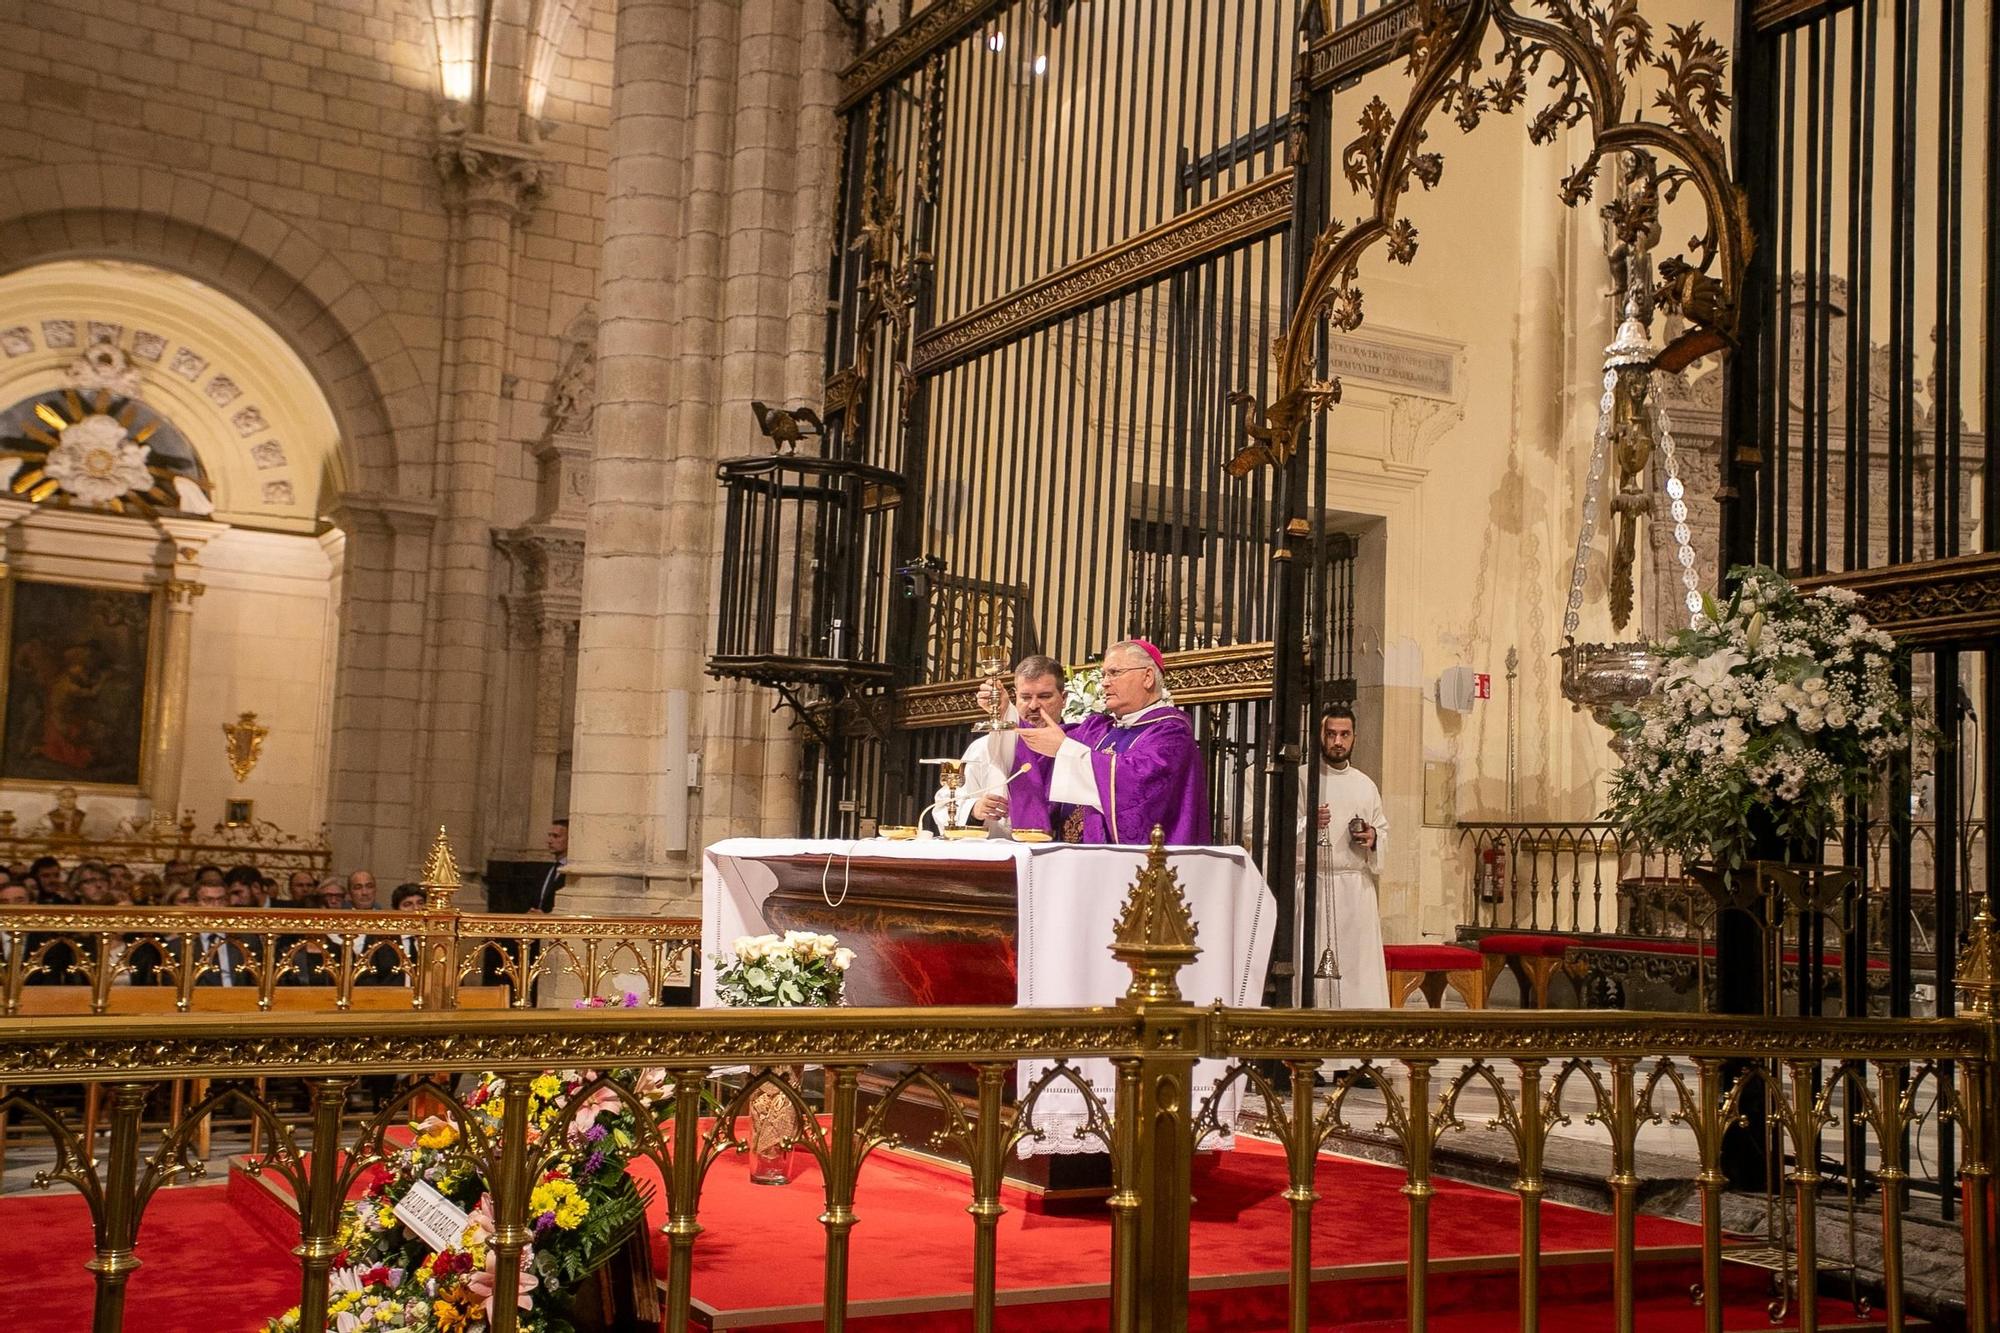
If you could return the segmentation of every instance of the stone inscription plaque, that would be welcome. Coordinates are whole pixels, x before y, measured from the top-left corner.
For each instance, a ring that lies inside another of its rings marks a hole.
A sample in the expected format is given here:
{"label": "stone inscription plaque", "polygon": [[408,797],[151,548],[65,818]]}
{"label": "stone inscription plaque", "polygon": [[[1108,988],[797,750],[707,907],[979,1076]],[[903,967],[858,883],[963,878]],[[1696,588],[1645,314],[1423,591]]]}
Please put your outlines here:
{"label": "stone inscription plaque", "polygon": [[1408,389],[1423,394],[1447,398],[1454,397],[1455,356],[1447,351],[1412,347],[1362,338],[1349,334],[1332,339],[1329,369],[1337,376]]}

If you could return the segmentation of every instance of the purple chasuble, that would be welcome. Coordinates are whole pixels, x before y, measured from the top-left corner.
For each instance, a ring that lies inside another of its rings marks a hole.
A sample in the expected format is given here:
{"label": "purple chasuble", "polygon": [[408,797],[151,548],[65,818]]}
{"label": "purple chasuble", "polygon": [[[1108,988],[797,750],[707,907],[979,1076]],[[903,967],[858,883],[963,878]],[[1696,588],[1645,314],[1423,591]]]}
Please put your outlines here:
{"label": "purple chasuble", "polygon": [[1017,748],[1014,766],[1017,770],[1026,765],[1027,771],[1014,776],[1008,784],[1008,821],[1012,828],[1047,831],[1054,837],[1061,837],[1060,824],[1069,807],[1052,807],[1048,793],[1054,758],[1038,754],[1021,745]]}
{"label": "purple chasuble", "polygon": [[1085,843],[1145,844],[1156,824],[1162,828],[1168,845],[1208,845],[1211,841],[1211,814],[1202,762],[1190,718],[1177,708],[1151,711],[1128,727],[1115,726],[1110,713],[1095,714],[1067,728],[1067,736],[1090,749],[1100,808],[1083,810]]}

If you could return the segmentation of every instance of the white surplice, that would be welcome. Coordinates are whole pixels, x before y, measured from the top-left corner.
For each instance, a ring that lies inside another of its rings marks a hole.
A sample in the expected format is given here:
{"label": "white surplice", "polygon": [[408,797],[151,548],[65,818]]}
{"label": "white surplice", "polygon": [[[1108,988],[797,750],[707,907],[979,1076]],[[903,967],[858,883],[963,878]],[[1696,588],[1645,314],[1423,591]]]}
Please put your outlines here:
{"label": "white surplice", "polygon": [[[1375,782],[1351,765],[1338,769],[1320,763],[1318,804],[1327,806],[1331,815],[1327,829],[1318,828],[1316,810],[1306,809],[1306,774],[1300,780],[1299,859],[1303,867],[1306,839],[1318,840],[1315,956],[1308,965],[1315,1007],[1331,1009],[1388,1008],[1389,999],[1378,895],[1379,874],[1386,845],[1388,823]],[[1357,816],[1376,831],[1373,848],[1354,842],[1347,829]],[[1323,974],[1337,970],[1338,977]]]}

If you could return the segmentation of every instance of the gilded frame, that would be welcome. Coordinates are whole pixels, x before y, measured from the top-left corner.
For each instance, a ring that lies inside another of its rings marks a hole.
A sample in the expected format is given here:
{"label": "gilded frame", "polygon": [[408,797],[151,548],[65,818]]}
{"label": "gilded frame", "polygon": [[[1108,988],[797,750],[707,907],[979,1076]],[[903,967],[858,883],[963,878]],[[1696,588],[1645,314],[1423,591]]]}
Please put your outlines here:
{"label": "gilded frame", "polygon": [[[66,787],[73,790],[142,798],[150,794],[160,723],[159,695],[164,664],[164,630],[165,588],[154,583],[137,586],[19,573],[0,581],[0,782],[15,788],[54,793]],[[145,660],[142,674],[136,780],[131,783],[20,776],[6,771],[6,734],[11,704],[17,590],[22,583],[143,596],[146,600]]]}

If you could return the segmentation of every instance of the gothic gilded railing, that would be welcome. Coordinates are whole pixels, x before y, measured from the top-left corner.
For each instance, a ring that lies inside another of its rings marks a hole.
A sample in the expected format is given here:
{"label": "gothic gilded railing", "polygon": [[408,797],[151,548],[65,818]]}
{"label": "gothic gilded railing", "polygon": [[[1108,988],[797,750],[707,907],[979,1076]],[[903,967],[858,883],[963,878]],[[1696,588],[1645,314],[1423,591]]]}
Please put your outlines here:
{"label": "gothic gilded railing", "polygon": [[[1612,1316],[1619,1333],[1635,1328],[1639,1133],[1676,1134],[1699,1172],[1702,1325],[1719,1332],[1725,1312],[1724,1139],[1756,1101],[1772,1127],[1797,1242],[1787,1253],[1797,1328],[1820,1328],[1819,1221],[1827,1156],[1856,1150],[1878,1188],[1862,1204],[1878,1211],[1885,1250],[1876,1297],[1890,1329],[1906,1326],[1907,1143],[1924,1120],[1949,1119],[1960,1135],[1966,1327],[1993,1331],[1991,1217],[1995,1136],[1995,924],[1982,914],[1967,953],[1959,1019],[1828,1021],[1616,1014],[1286,1012],[1197,1007],[1181,997],[1176,976],[1199,945],[1168,856],[1157,844],[1118,921],[1112,948],[1134,979],[1116,1006],[1079,1010],[997,1008],[526,1012],[44,1018],[0,1022],[0,1087],[58,1154],[49,1176],[77,1186],[96,1220],[97,1330],[119,1328],[140,1216],[157,1189],[187,1173],[198,1123],[225,1101],[245,1105],[269,1133],[258,1165],[289,1182],[302,1220],[301,1293],[305,1328],[322,1327],[341,1201],[418,1098],[463,1116],[451,1077],[473,1071],[638,1070],[671,1093],[658,1118],[640,1117],[637,1146],[664,1181],[665,1326],[686,1327],[700,1252],[704,1176],[719,1156],[743,1148],[750,1097],[780,1095],[798,1110],[796,1144],[819,1164],[824,1201],[823,1325],[840,1331],[848,1320],[848,1236],[868,1207],[855,1182],[872,1152],[896,1141],[885,1111],[905,1095],[930,1102],[969,1169],[965,1191],[973,1218],[974,1327],[994,1327],[1002,1159],[1036,1129],[1037,1105],[1052,1083],[1075,1083],[1089,1111],[1080,1133],[1110,1150],[1111,1325],[1118,1330],[1186,1328],[1193,1150],[1221,1126],[1225,1093],[1253,1092],[1288,1163],[1288,1274],[1291,1329],[1311,1326],[1313,1213],[1322,1206],[1319,1150],[1356,1115],[1387,1126],[1405,1176],[1407,1327],[1428,1327],[1432,1210],[1442,1140],[1483,1118],[1512,1146],[1518,1207],[1519,1327],[1539,1326],[1544,1155],[1557,1131],[1594,1136],[1612,1200]],[[515,1289],[536,1148],[526,1140],[527,1079],[509,1079],[498,1135],[467,1135],[454,1150],[485,1174],[494,1191],[494,1289]],[[141,1112],[152,1084],[193,1077],[215,1081],[208,1096],[177,1117],[150,1156],[141,1141]],[[110,1108],[109,1150],[100,1157],[50,1099],[50,1091],[77,1082],[102,1085]],[[357,1126],[343,1109],[357,1077],[403,1069],[425,1076]],[[1009,1108],[1002,1091],[1018,1060],[1057,1062]],[[1072,1060],[1108,1059],[1116,1091],[1100,1099],[1076,1078]],[[810,1062],[826,1072],[818,1105],[776,1069]],[[309,1110],[292,1116],[258,1080],[303,1082]],[[859,1095],[863,1074],[893,1061],[890,1091],[866,1110]],[[641,1106],[633,1087],[602,1073],[574,1091],[574,1101],[606,1091]],[[1197,1058],[1224,1060],[1225,1076],[1197,1090]],[[976,1093],[949,1091],[945,1066],[970,1067]],[[1829,1128],[1845,1115],[1865,1141],[1858,1150]],[[514,1333],[517,1311],[498,1301],[492,1328]],[[757,1071],[707,1098],[720,1072]],[[1324,1061],[1337,1062],[1329,1087],[1314,1089]]]}
{"label": "gothic gilded railing", "polygon": [[147,1013],[164,1011],[528,1007],[543,982],[575,995],[637,994],[656,1004],[662,987],[687,985],[701,929],[698,919],[461,913],[449,907],[419,912],[324,910],[0,906],[0,1011],[6,1015]]}
{"label": "gothic gilded railing", "polygon": [[462,880],[443,827],[425,857],[422,909],[409,911],[0,906],[0,1014],[134,1014],[167,1011],[324,1010],[532,1006],[544,981],[570,997],[637,995],[645,1005],[659,1004],[663,987],[690,985],[701,922],[691,918],[465,913],[455,904]]}

